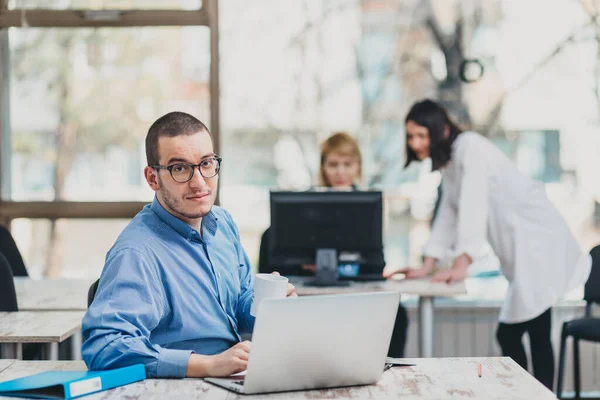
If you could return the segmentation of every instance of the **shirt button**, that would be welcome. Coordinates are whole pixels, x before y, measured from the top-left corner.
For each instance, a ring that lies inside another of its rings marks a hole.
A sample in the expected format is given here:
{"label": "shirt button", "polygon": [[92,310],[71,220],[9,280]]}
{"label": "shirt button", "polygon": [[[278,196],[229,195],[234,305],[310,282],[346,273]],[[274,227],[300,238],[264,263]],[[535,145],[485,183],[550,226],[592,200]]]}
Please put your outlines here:
{"label": "shirt button", "polygon": [[219,273],[218,272],[217,276],[220,280],[221,277],[221,274]]}

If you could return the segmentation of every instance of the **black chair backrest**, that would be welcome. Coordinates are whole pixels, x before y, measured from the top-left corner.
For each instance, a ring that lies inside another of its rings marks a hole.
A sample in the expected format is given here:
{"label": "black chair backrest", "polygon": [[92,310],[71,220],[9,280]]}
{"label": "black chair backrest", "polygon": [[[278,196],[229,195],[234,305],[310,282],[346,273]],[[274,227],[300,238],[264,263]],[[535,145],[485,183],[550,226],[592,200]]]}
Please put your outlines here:
{"label": "black chair backrest", "polygon": [[95,297],[96,292],[98,288],[99,283],[99,279],[98,279],[91,285],[88,291],[87,303],[88,307],[91,305]]}
{"label": "black chair backrest", "polygon": [[585,285],[584,292],[584,300],[590,303],[600,303],[600,244],[591,250],[590,253],[592,259],[592,263],[591,272]]}
{"label": "black chair backrest", "polygon": [[28,273],[24,263],[22,257],[14,240],[10,232],[4,227],[0,225],[0,252],[5,256],[9,263],[12,269],[13,276],[28,276]]}
{"label": "black chair backrest", "polygon": [[6,258],[0,253],[0,312],[11,312],[18,311],[17,299],[12,270],[10,265]]}
{"label": "black chair backrest", "polygon": [[259,251],[258,268],[259,273],[269,273],[273,271],[268,267],[270,267],[269,258],[269,252],[270,234],[271,228],[269,227],[262,233]]}

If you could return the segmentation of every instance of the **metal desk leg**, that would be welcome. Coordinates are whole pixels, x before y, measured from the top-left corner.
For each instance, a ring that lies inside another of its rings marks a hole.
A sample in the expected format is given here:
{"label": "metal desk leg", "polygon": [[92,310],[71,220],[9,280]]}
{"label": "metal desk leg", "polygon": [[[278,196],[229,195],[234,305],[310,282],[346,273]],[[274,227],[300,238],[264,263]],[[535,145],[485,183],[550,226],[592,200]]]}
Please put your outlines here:
{"label": "metal desk leg", "polygon": [[58,343],[54,342],[55,343],[49,343],[47,344],[47,348],[48,356],[49,360],[56,361],[59,359],[59,348]]}
{"label": "metal desk leg", "polygon": [[79,331],[75,332],[71,339],[71,348],[72,358],[75,360],[80,360],[82,359],[81,354],[82,338],[82,334],[80,329]]}
{"label": "metal desk leg", "polygon": [[18,360],[23,360],[23,354],[22,343],[16,343],[15,345],[15,349],[16,357]]}
{"label": "metal desk leg", "polygon": [[419,332],[420,330],[419,353],[420,357],[425,357],[429,358],[433,357],[434,325],[434,318],[433,297],[419,296]]}

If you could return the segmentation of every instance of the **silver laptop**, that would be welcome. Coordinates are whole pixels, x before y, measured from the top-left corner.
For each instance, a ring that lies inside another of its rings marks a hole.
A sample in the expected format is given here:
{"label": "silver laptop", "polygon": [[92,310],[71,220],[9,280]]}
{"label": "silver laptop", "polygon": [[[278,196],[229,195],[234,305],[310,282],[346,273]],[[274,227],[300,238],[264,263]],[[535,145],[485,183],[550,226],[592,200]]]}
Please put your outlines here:
{"label": "silver laptop", "polygon": [[265,299],[260,305],[252,338],[252,346],[245,376],[234,376],[226,378],[204,378],[209,382],[240,393],[251,394],[373,384],[380,379],[386,359],[401,293],[393,292],[371,293],[304,297],[289,299]]}

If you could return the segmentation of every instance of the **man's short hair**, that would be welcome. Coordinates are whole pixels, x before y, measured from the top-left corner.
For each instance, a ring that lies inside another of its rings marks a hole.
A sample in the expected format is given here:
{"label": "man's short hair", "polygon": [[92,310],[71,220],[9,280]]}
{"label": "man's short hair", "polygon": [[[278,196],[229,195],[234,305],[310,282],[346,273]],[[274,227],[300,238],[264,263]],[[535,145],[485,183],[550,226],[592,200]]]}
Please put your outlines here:
{"label": "man's short hair", "polygon": [[146,137],[145,145],[147,161],[147,165],[158,165],[160,156],[158,146],[159,137],[163,136],[172,137],[183,135],[192,135],[204,131],[210,134],[210,132],[204,123],[191,115],[183,112],[171,112],[156,120],[150,127]]}

